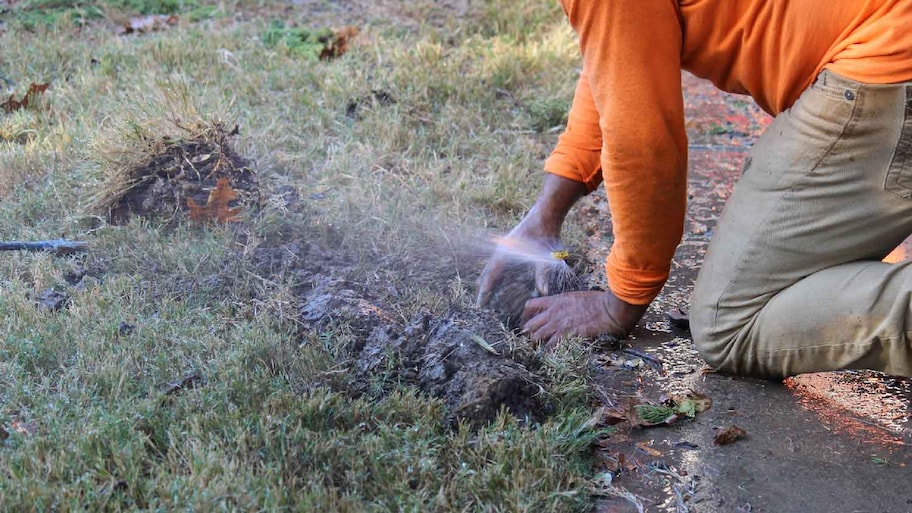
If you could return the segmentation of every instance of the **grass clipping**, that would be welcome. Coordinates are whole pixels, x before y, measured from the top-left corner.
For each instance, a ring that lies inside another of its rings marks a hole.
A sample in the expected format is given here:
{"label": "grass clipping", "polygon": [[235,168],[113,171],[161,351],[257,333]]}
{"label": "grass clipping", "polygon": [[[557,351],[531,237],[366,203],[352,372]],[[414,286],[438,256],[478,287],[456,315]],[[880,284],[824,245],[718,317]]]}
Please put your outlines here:
{"label": "grass clipping", "polygon": [[601,408],[597,416],[602,424],[611,426],[625,422],[632,428],[662,426],[671,425],[683,419],[693,419],[696,415],[709,409],[712,405],[712,399],[705,395],[693,392],[683,395],[664,396],[658,402],[644,401],[632,399],[626,403],[611,407]]}

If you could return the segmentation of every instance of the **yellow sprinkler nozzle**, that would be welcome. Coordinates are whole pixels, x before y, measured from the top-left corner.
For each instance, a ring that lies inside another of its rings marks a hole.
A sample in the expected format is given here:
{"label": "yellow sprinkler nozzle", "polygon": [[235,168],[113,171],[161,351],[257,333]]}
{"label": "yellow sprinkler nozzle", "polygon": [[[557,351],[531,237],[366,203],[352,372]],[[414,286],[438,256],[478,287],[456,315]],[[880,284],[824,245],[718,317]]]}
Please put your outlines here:
{"label": "yellow sprinkler nozzle", "polygon": [[560,251],[552,251],[551,253],[551,257],[558,260],[566,260],[570,255],[568,251],[562,250],[558,250]]}

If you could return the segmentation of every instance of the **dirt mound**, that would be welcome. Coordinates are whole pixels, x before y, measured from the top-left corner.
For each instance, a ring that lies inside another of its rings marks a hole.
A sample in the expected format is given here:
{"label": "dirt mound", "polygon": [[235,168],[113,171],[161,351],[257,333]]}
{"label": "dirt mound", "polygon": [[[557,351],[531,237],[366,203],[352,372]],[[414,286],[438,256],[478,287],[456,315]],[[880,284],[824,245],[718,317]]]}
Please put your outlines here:
{"label": "dirt mound", "polygon": [[[351,393],[358,395],[401,384],[409,384],[445,402],[450,422],[465,421],[476,425],[492,420],[503,407],[520,419],[540,420],[549,408],[540,395],[540,380],[536,375],[537,359],[528,345],[515,343],[493,313],[455,300],[439,316],[424,312],[407,319],[397,314],[399,298],[386,292],[392,284],[382,277],[366,279],[356,264],[346,259],[345,252],[326,248],[298,232],[295,240],[287,239],[278,247],[260,247],[261,269],[273,275],[283,274],[295,277],[299,319],[308,332],[333,334],[343,343],[347,339],[346,386]],[[447,279],[436,275],[434,281],[445,288]],[[395,284],[400,287],[412,287],[406,279]]]}
{"label": "dirt mound", "polygon": [[510,350],[497,320],[483,312],[455,309],[445,317],[435,317],[427,313],[420,314],[406,323],[399,322],[387,310],[338,282],[327,281],[304,296],[301,308],[301,319],[317,329],[326,328],[336,320],[343,320],[357,331],[357,341],[352,350],[354,357],[350,376],[354,391],[364,391],[373,377],[385,373],[387,379],[412,384],[431,395],[442,399],[448,407],[450,421],[464,420],[482,422],[493,419],[503,406],[519,418],[537,419],[544,406],[538,398],[539,382],[527,366],[532,363],[531,354]]}
{"label": "dirt mound", "polygon": [[188,137],[177,139],[165,137],[157,140],[145,141],[146,147],[142,148],[143,158],[113,177],[101,198],[96,201],[96,209],[107,211],[113,223],[124,223],[133,215],[169,222],[177,219],[177,215],[189,211],[190,200],[199,205],[206,205],[220,178],[227,178],[229,187],[237,194],[229,206],[246,211],[260,206],[261,198],[257,178],[252,166],[231,147],[230,139],[239,133],[237,125],[229,131],[219,122],[211,125],[188,130]]}

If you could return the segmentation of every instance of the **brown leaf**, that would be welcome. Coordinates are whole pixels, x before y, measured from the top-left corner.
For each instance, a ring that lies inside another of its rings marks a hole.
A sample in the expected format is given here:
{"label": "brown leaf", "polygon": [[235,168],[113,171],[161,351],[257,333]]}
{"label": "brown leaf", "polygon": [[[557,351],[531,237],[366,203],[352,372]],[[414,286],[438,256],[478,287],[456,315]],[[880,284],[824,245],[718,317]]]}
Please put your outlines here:
{"label": "brown leaf", "polygon": [[637,442],[636,447],[648,455],[652,457],[659,457],[663,456],[661,452],[651,447],[652,442],[650,441]]}
{"label": "brown leaf", "polygon": [[193,389],[199,384],[203,384],[204,378],[199,372],[194,372],[181,379],[181,381],[174,383],[170,383],[166,389],[161,393],[165,396],[169,396],[174,395],[184,390]]}
{"label": "brown leaf", "polygon": [[191,220],[203,223],[209,222],[215,220],[223,224],[239,220],[239,215],[243,207],[230,208],[228,205],[238,197],[236,192],[230,187],[228,179],[223,177],[218,180],[215,189],[211,191],[206,206],[199,206],[192,198],[188,198],[188,206],[190,210],[189,216]]}
{"label": "brown leaf", "polygon": [[98,491],[99,495],[104,497],[112,495],[118,492],[126,492],[129,487],[128,483],[124,480],[111,480],[100,487]]}
{"label": "brown leaf", "polygon": [[1,424],[0,427],[0,442],[4,441],[5,440],[9,437],[9,433]]}
{"label": "brown leaf", "polygon": [[690,328],[690,321],[688,312],[680,308],[674,308],[666,312],[666,315],[669,322],[674,328],[689,330]]}
{"label": "brown leaf", "polygon": [[164,30],[178,23],[179,19],[177,15],[150,15],[132,18],[127,22],[121,25],[118,29],[117,34],[124,35],[136,33],[140,34]]}
{"label": "brown leaf", "polygon": [[692,418],[698,413],[701,413],[711,408],[713,402],[711,398],[704,394],[694,392],[690,392],[686,395],[672,394],[664,403],[669,404],[674,406],[677,412],[686,416]]}
{"label": "brown leaf", "polygon": [[319,60],[330,60],[340,57],[348,51],[350,41],[359,34],[360,29],[353,26],[345,26],[333,30],[332,36],[323,41],[324,47],[319,56]]}
{"label": "brown leaf", "polygon": [[747,435],[746,431],[738,426],[732,425],[719,432],[715,437],[713,443],[718,446],[731,444],[738,440],[746,437]]}
{"label": "brown leaf", "polygon": [[38,424],[34,422],[14,421],[11,424],[12,430],[24,436],[31,436],[37,433],[38,429]]}
{"label": "brown leaf", "polygon": [[613,407],[602,407],[595,413],[595,418],[598,425],[613,426],[627,421],[628,419],[629,412],[632,408],[632,405],[621,405]]}
{"label": "brown leaf", "polygon": [[213,154],[211,153],[202,154],[193,156],[189,161],[193,164],[200,164],[208,161],[212,158]]}
{"label": "brown leaf", "polygon": [[21,101],[17,101],[14,95],[10,95],[8,100],[0,105],[6,113],[10,113],[19,110],[27,108],[35,101],[36,97],[44,93],[49,87],[50,83],[39,84],[31,83],[28,90]]}

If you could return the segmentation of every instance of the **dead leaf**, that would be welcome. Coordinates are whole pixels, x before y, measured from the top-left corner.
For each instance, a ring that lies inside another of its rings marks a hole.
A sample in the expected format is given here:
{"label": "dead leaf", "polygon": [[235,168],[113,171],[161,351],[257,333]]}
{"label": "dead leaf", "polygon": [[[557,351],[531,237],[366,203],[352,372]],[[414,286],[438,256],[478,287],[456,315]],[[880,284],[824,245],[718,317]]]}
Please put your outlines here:
{"label": "dead leaf", "polygon": [[713,440],[714,445],[720,446],[734,443],[736,441],[746,437],[747,435],[746,431],[738,426],[732,425],[717,433]]}
{"label": "dead leaf", "polygon": [[123,480],[111,480],[99,488],[98,493],[103,497],[111,495],[118,492],[126,492],[129,487],[127,481]]}
{"label": "dead leaf", "polygon": [[499,356],[499,352],[492,346],[486,340],[480,336],[473,334],[469,336],[472,340],[482,348],[494,355]]}
{"label": "dead leaf", "polygon": [[662,457],[663,455],[661,452],[651,447],[652,441],[643,441],[636,444],[636,447],[648,455],[652,457]]}
{"label": "dead leaf", "polygon": [[344,27],[333,29],[332,36],[327,38],[325,41],[321,41],[324,46],[319,56],[319,60],[330,60],[340,57],[348,51],[350,42],[353,39],[359,34],[360,29],[353,26],[344,26]]}
{"label": "dead leaf", "polygon": [[189,161],[193,164],[200,164],[206,162],[212,158],[212,153],[202,154],[193,156]]}
{"label": "dead leaf", "polygon": [[599,425],[612,426],[628,421],[629,412],[632,407],[631,405],[621,405],[613,407],[602,407],[596,412],[595,417],[598,418]]}
{"label": "dead leaf", "polygon": [[0,442],[4,441],[5,440],[9,437],[9,432],[2,426],[0,426]]}
{"label": "dead leaf", "polygon": [[209,222],[215,220],[223,224],[230,222],[238,221],[242,207],[230,208],[229,203],[237,199],[238,195],[230,186],[227,178],[222,178],[218,179],[215,190],[211,191],[206,206],[199,206],[192,198],[188,198],[188,206],[190,210],[189,216],[191,220],[203,223]]}
{"label": "dead leaf", "polygon": [[120,26],[117,31],[118,35],[126,35],[136,33],[140,34],[164,30],[177,24],[179,20],[178,15],[150,15],[132,18],[128,21]]}
{"label": "dead leaf", "polygon": [[198,372],[193,372],[182,379],[178,382],[169,384],[169,385],[162,393],[166,396],[174,395],[181,391],[194,388],[198,384],[202,384],[204,380],[203,376]]}
{"label": "dead leaf", "polygon": [[1,104],[0,105],[6,113],[10,113],[19,110],[27,108],[35,101],[36,97],[44,93],[49,88],[50,83],[41,84],[31,83],[28,90],[20,102],[15,99],[15,95],[10,95],[7,101]]}
{"label": "dead leaf", "polygon": [[24,436],[32,436],[37,433],[38,429],[38,424],[34,422],[16,421],[12,421],[11,426],[12,430]]}
{"label": "dead leaf", "polygon": [[666,312],[667,319],[672,326],[679,329],[688,330],[690,329],[690,321],[688,312],[680,308],[674,308]]}
{"label": "dead leaf", "polygon": [[646,365],[642,358],[626,358],[614,353],[610,353],[606,355],[597,357],[596,362],[597,364],[609,367],[614,367],[631,370],[635,370],[643,368]]}
{"label": "dead leaf", "polygon": [[161,391],[161,404],[166,405],[170,404],[174,401],[176,396],[184,391],[193,389],[206,384],[207,380],[201,373],[195,371],[183,377],[179,382],[168,383],[166,388]]}
{"label": "dead leaf", "polygon": [[672,395],[668,400],[674,405],[677,412],[693,419],[697,413],[701,413],[711,408],[712,404],[712,399],[703,394],[692,392],[686,395]]}

